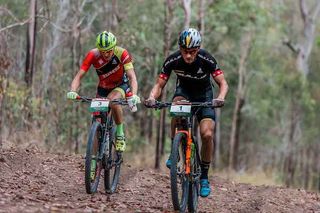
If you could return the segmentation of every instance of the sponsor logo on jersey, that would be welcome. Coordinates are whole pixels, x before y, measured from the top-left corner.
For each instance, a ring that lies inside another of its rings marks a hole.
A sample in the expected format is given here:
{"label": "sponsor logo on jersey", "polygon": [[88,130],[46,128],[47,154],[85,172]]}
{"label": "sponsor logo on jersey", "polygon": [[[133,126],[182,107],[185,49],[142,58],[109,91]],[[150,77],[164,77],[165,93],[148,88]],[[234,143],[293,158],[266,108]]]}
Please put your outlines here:
{"label": "sponsor logo on jersey", "polygon": [[192,76],[191,74],[187,74],[183,71],[179,70],[174,70],[174,72],[175,72],[177,76],[181,76],[186,78],[197,79],[199,80],[202,79],[206,78],[207,75],[202,75],[198,77],[199,76]]}
{"label": "sponsor logo on jersey", "polygon": [[201,68],[201,66],[197,72],[197,74],[202,74],[203,72]]}
{"label": "sponsor logo on jersey", "polygon": [[111,75],[115,73],[120,69],[120,65],[118,65],[118,66],[114,68],[114,69],[109,72],[105,73],[107,74],[101,75],[98,77],[101,79],[102,79],[106,78]]}
{"label": "sponsor logo on jersey", "polygon": [[98,62],[100,65],[104,63],[103,59],[99,59]]}

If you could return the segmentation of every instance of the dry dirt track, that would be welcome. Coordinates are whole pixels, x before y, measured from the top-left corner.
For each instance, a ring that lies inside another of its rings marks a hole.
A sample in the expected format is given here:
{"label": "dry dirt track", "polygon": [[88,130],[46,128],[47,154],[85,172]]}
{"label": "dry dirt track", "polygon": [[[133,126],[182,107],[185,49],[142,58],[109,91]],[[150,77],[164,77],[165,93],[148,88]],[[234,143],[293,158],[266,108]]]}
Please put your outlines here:
{"label": "dry dirt track", "polygon": [[[119,191],[111,196],[104,193],[102,183],[98,194],[92,195],[86,194],[84,186],[83,171],[83,160],[80,155],[60,155],[28,150],[9,149],[0,151],[0,212],[172,212],[168,174],[148,169],[134,169],[124,165]],[[212,177],[211,182],[214,190],[210,197],[205,199],[200,199],[199,212],[298,212],[320,212],[320,195],[316,193],[302,190],[268,186],[254,186],[246,184],[235,184],[217,177]]]}

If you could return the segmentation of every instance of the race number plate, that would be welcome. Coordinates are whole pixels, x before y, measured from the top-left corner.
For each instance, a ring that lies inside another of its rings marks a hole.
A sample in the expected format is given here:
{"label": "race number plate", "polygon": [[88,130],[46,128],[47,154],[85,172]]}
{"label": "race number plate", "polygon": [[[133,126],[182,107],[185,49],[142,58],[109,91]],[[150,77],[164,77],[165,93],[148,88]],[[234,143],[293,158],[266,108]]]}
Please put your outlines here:
{"label": "race number plate", "polygon": [[190,116],[192,115],[191,110],[191,105],[172,105],[170,109],[170,115],[173,116]]}
{"label": "race number plate", "polygon": [[90,112],[104,112],[108,111],[109,105],[109,100],[96,98],[97,99],[92,99],[90,107]]}

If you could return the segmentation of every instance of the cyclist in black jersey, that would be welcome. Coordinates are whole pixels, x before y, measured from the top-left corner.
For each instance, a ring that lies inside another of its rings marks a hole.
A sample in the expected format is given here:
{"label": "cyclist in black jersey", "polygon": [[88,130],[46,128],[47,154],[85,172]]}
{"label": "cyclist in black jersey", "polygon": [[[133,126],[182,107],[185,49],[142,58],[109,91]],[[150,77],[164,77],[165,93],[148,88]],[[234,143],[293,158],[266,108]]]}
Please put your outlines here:
{"label": "cyclist in black jersey", "polygon": [[[205,50],[200,48],[201,44],[201,35],[196,29],[190,28],[181,32],[179,38],[179,50],[169,56],[164,63],[160,74],[145,104],[151,106],[155,104],[155,100],[160,97],[162,90],[165,86],[172,72],[174,72],[177,76],[176,87],[172,102],[187,100],[193,102],[203,102],[212,101],[212,103],[219,106],[223,106],[226,95],[228,91],[228,85],[225,79],[222,71],[219,67],[214,57]],[[197,112],[196,116],[199,123],[202,142],[201,153],[201,160],[200,195],[203,197],[207,197],[211,191],[208,179],[208,171],[210,166],[211,158],[214,149],[213,144],[215,121],[215,111],[211,108],[202,108]],[[210,76],[212,77],[219,87],[218,95],[214,98],[212,89],[213,85],[210,80]],[[172,138],[174,135],[175,119],[172,119]],[[171,164],[170,156],[165,165],[170,168]]]}

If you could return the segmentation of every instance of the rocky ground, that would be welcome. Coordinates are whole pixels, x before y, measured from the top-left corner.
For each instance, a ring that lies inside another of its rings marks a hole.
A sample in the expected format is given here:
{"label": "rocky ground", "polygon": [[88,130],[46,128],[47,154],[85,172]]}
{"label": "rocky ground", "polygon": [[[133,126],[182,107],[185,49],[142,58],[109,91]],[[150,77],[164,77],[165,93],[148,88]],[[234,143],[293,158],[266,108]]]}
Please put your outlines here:
{"label": "rocky ground", "polygon": [[[0,150],[0,212],[173,212],[170,196],[169,177],[168,173],[144,168],[133,168],[127,163],[123,166],[118,191],[112,195],[105,194],[102,183],[100,185],[99,192],[93,195],[86,194],[84,184],[84,160],[81,155],[67,155],[46,153],[31,149],[12,149]],[[320,212],[320,194],[303,190],[271,186],[255,186],[247,184],[238,184],[213,176],[210,181],[213,189],[212,194],[207,198],[200,198],[199,212],[298,212]]]}

